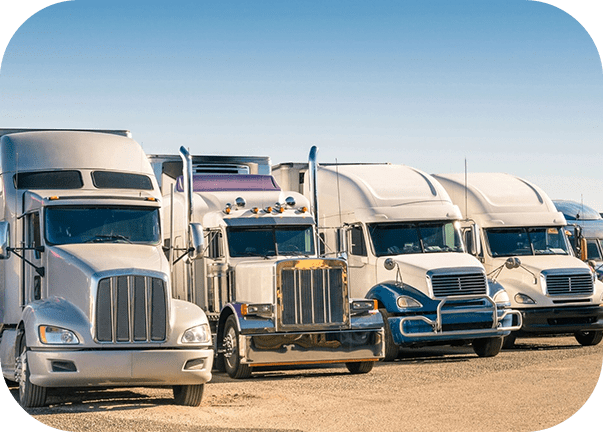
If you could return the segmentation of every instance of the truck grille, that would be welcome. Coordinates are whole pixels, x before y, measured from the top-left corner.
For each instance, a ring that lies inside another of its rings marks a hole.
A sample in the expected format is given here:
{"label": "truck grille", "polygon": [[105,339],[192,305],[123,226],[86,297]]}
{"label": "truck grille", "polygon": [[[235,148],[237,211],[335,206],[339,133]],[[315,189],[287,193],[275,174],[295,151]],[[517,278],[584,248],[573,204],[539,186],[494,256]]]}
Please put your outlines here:
{"label": "truck grille", "polygon": [[594,291],[593,278],[590,273],[585,273],[583,274],[574,274],[570,275],[566,274],[550,274],[546,275],[546,279],[547,291],[549,295],[591,295]]}
{"label": "truck grille", "polygon": [[280,302],[280,323],[284,326],[304,326],[327,327],[334,325],[341,325],[347,322],[347,287],[344,281],[344,267],[309,268],[283,267],[281,271]]}
{"label": "truck grille", "polygon": [[167,314],[167,303],[165,282],[161,279],[145,276],[116,276],[101,279],[99,283],[96,304],[96,339],[100,342],[160,342],[166,340]]}
{"label": "truck grille", "polygon": [[458,296],[487,295],[487,286],[485,273],[465,273],[463,274],[437,274],[431,275],[431,280],[434,297],[439,298],[451,296]]}

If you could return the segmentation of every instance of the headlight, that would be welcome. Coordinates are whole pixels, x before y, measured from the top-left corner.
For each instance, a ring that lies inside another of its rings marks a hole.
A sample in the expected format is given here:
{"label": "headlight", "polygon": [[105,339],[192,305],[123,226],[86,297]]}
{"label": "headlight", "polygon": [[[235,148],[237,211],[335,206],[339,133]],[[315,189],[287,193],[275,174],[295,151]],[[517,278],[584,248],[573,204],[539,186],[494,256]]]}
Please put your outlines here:
{"label": "headlight", "polygon": [[208,324],[203,324],[189,329],[184,332],[181,339],[181,343],[189,344],[190,343],[209,343],[211,338],[209,326]]}
{"label": "headlight", "polygon": [[517,293],[514,298],[517,303],[522,304],[536,304],[536,301],[534,300],[530,297],[524,294],[523,294]]}
{"label": "headlight", "polygon": [[267,318],[271,318],[273,314],[272,311],[272,304],[241,304],[241,314],[244,316],[255,315]]}
{"label": "headlight", "polygon": [[75,333],[69,330],[53,326],[41,325],[39,328],[39,335],[40,341],[44,344],[55,344],[68,345],[79,344],[79,340],[75,334]]}
{"label": "headlight", "polygon": [[368,299],[364,300],[353,300],[351,303],[351,313],[361,313],[372,312],[377,310],[377,300],[371,300]]}
{"label": "headlight", "polygon": [[401,308],[420,308],[424,306],[420,303],[420,302],[413,298],[406,296],[399,296],[396,301],[398,307]]}

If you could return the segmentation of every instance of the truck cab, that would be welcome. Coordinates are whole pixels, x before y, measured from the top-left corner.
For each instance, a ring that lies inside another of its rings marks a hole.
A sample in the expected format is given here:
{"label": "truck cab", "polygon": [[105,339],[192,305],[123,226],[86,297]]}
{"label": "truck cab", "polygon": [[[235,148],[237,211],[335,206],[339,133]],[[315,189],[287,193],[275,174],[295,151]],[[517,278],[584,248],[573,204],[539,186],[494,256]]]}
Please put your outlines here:
{"label": "truck cab", "polygon": [[603,218],[597,211],[590,207],[578,202],[567,200],[552,200],[558,211],[562,212],[568,224],[566,227],[566,233],[576,256],[583,261],[588,263],[595,271],[599,280],[603,280]]}
{"label": "truck cab", "polygon": [[425,345],[471,343],[478,356],[494,356],[500,351],[503,337],[522,325],[519,315],[508,308],[509,300],[502,286],[488,282],[483,265],[474,257],[466,253],[459,228],[461,215],[457,206],[453,205],[443,188],[430,175],[403,165],[350,163],[346,164],[320,164],[317,169],[316,182],[312,181],[311,162],[307,163],[282,163],[272,168],[278,182],[309,197],[315,194],[324,256],[347,254],[351,294],[376,300],[386,320],[386,360],[393,360],[398,356],[400,348]]}
{"label": "truck cab", "polygon": [[0,151],[2,192],[0,198],[0,356],[4,378],[19,383],[20,403],[25,407],[44,406],[48,387],[94,387],[171,385],[176,403],[194,406],[200,405],[205,383],[211,379],[213,352],[207,318],[202,310],[192,303],[172,298],[170,268],[162,249],[161,216],[161,196],[146,156],[127,131],[11,131],[2,135]]}
{"label": "truck cab", "polygon": [[509,347],[513,346],[516,337],[546,334],[550,335],[573,333],[581,345],[597,345],[603,337],[603,310],[602,306],[603,284],[595,278],[594,273],[587,264],[576,258],[566,235],[566,219],[541,188],[521,178],[503,173],[470,173],[466,176],[462,174],[447,174],[434,176],[446,189],[452,199],[464,212],[464,229],[469,238],[475,238],[481,246],[476,256],[484,265],[490,277],[503,286],[509,295],[513,309],[519,310],[523,317],[523,327],[509,336],[504,343]]}
{"label": "truck cab", "polygon": [[[345,363],[351,373],[367,373],[383,355],[383,321],[373,301],[350,296],[347,283],[347,267],[345,261],[336,257],[322,258],[317,255],[315,225],[307,198],[298,193],[282,190],[271,175],[269,158],[262,157],[190,155],[186,149],[181,148],[180,155],[153,155],[149,157],[164,193],[165,241],[173,250],[173,270],[176,296],[190,300],[202,307],[208,314],[218,353],[217,366],[224,369],[232,378],[248,378],[255,368],[262,366],[297,365],[317,363]],[[193,257],[180,258],[190,247],[201,251]],[[199,238],[191,246],[188,239]]]}

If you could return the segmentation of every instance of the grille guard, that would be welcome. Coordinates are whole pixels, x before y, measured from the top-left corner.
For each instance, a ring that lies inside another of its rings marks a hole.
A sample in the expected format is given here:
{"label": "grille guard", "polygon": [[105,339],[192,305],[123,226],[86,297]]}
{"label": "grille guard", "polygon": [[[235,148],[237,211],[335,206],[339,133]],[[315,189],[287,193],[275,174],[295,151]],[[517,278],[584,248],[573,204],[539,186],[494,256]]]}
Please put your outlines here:
{"label": "grille guard", "polygon": [[[436,313],[436,321],[432,320],[424,316],[415,316],[402,318],[399,324],[400,331],[403,336],[409,338],[415,338],[428,337],[436,335],[449,336],[460,336],[480,334],[490,334],[494,329],[502,332],[509,331],[517,331],[522,327],[523,321],[521,313],[515,310],[504,310],[502,316],[498,318],[498,309],[493,299],[488,296],[477,296],[452,296],[442,299],[438,305]],[[468,313],[480,312],[484,312],[484,308],[479,308],[456,310],[442,310],[447,301],[457,301],[459,300],[484,300],[491,304],[492,308],[492,327],[485,329],[478,329],[446,331],[443,330],[443,315],[460,315]],[[410,333],[404,332],[404,324],[411,321],[423,321],[432,327],[432,332]],[[510,315],[515,315],[518,319],[518,325],[505,327],[502,326],[502,320]]]}

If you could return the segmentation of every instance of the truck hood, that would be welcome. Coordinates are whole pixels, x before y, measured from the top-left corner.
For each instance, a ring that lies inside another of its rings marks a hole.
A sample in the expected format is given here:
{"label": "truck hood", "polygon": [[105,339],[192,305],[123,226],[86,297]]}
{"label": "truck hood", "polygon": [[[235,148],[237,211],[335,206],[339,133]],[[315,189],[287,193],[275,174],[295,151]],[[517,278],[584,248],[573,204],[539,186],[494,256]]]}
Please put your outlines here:
{"label": "truck hood", "polygon": [[98,273],[108,271],[127,274],[131,273],[152,271],[164,275],[169,274],[169,267],[167,261],[160,248],[156,246],[112,243],[113,244],[83,244],[52,246],[48,246],[44,252],[47,256],[46,281],[47,295],[61,297],[66,299],[81,310],[89,319],[92,315],[93,302],[90,300],[96,297],[96,286],[93,286],[93,277]]}
{"label": "truck hood", "polygon": [[[521,261],[521,265],[525,268],[508,269],[504,268],[501,273],[501,278],[505,273],[516,272],[521,272],[526,273],[525,269],[529,270],[538,276],[541,271],[552,269],[582,269],[587,270],[589,269],[588,265],[573,256],[557,255],[542,255],[532,256],[518,256],[517,258]],[[490,272],[505,264],[507,257],[503,258],[497,258],[487,265],[488,271]]]}
{"label": "truck hood", "polygon": [[404,283],[413,287],[423,292],[428,296],[428,289],[426,279],[427,272],[431,270],[444,269],[458,270],[465,268],[473,272],[478,271],[485,271],[483,266],[474,256],[464,253],[445,252],[447,253],[430,253],[399,255],[387,257],[379,257],[377,263],[377,276],[379,281],[394,280],[397,272],[395,269],[390,271],[386,270],[384,266],[385,259],[390,258],[396,262],[400,269],[402,277]]}
{"label": "truck hood", "polygon": [[60,260],[64,261],[71,266],[76,266],[86,273],[92,274],[104,271],[122,269],[132,269],[147,270],[163,272],[167,271],[167,263],[164,255],[158,246],[116,243],[97,244],[78,244],[55,246],[48,247],[49,261]]}

